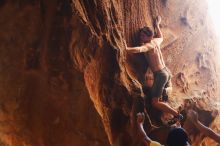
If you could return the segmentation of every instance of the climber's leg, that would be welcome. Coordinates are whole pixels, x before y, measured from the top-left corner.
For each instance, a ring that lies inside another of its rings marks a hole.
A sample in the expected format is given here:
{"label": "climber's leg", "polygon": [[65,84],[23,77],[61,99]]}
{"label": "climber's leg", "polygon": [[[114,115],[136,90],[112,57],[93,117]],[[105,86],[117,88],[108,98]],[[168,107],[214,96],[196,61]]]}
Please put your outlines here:
{"label": "climber's leg", "polygon": [[172,92],[172,84],[171,79],[172,75],[168,68],[166,68],[167,72],[168,72],[169,76],[167,83],[166,82],[165,86],[163,90],[162,97],[162,101],[166,102],[167,101],[168,101],[170,93]]}
{"label": "climber's leg", "polygon": [[161,111],[172,114],[172,115],[177,116],[179,115],[178,112],[171,107],[166,103],[159,101],[159,98],[155,98],[157,97],[153,98],[152,99],[152,104],[153,106]]}
{"label": "climber's leg", "polygon": [[152,102],[151,102],[153,106],[161,111],[170,113],[175,116],[179,115],[177,114],[179,113],[167,104],[163,102],[160,101],[161,96],[162,98],[162,93],[166,84],[167,83],[169,78],[169,74],[166,69],[166,68],[163,69],[159,71],[155,72],[154,73],[154,81],[151,92]]}

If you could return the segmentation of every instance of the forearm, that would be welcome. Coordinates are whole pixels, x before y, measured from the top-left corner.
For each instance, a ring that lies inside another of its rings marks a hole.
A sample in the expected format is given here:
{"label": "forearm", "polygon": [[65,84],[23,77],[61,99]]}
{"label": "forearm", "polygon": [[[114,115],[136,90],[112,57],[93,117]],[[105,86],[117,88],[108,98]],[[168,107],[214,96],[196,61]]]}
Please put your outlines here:
{"label": "forearm", "polygon": [[140,53],[141,47],[127,47],[127,51],[131,53]]}
{"label": "forearm", "polygon": [[220,143],[220,135],[215,132],[211,129],[202,124],[202,123],[198,121],[194,123],[196,124],[195,125],[200,131],[201,132],[206,136],[209,137],[219,143]]}
{"label": "forearm", "polygon": [[127,49],[126,50],[131,53],[136,53],[147,52],[148,50],[148,48],[144,46],[141,46],[137,47],[127,47]]}
{"label": "forearm", "polygon": [[147,135],[145,132],[142,124],[138,124],[139,131],[141,139],[143,139],[144,143],[148,146],[150,145],[151,141],[151,140]]}
{"label": "forearm", "polygon": [[158,38],[163,38],[163,36],[158,23],[157,25],[156,23],[155,27],[156,33],[155,37]]}

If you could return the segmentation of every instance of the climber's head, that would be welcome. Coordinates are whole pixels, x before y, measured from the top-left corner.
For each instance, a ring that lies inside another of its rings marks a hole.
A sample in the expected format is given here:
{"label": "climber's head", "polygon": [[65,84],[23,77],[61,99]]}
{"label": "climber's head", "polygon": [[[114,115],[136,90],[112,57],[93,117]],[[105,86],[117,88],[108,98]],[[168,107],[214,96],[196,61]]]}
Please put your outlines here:
{"label": "climber's head", "polygon": [[150,42],[153,38],[154,34],[153,30],[152,30],[148,27],[144,26],[146,27],[141,28],[139,31],[139,40],[141,44],[144,43]]}
{"label": "climber's head", "polygon": [[189,142],[188,142],[189,140],[187,134],[184,129],[180,128],[174,128],[172,129],[171,129],[168,135],[167,141],[167,145],[170,146],[190,146]]}

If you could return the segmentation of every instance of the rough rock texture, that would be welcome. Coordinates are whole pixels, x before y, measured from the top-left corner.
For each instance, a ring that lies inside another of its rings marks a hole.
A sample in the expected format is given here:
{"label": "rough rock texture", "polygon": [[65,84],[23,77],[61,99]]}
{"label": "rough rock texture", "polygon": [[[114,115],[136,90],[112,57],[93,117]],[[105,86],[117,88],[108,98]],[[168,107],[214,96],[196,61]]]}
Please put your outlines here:
{"label": "rough rock texture", "polygon": [[73,66],[69,51],[69,45],[72,37],[71,33],[72,29],[71,25],[72,11],[71,5],[69,1],[26,1],[8,1],[1,5],[0,10],[0,43],[0,69],[1,73],[0,78],[0,132],[0,146],[58,146],[95,145],[99,146],[108,145],[108,141],[101,122],[100,117],[97,113],[92,103],[84,82],[83,73],[76,70]]}
{"label": "rough rock texture", "polygon": [[[191,104],[198,113],[200,120],[206,125],[218,129],[219,119],[213,120],[217,114],[216,97],[217,81],[214,54],[214,38],[207,14],[207,5],[204,0],[146,0],[142,1],[136,0],[29,0],[1,0],[0,5],[0,95],[0,145],[5,146],[104,146],[112,145],[117,146],[142,145],[138,139],[135,124],[136,104],[141,95],[141,86],[148,66],[142,54],[126,54],[125,49],[125,42],[130,46],[137,46],[136,33],[140,27],[147,25],[152,26],[152,21],[159,13],[162,17],[162,30],[165,40],[162,46],[165,60],[173,75],[174,92],[169,103],[176,108],[181,104]],[[199,135],[198,131],[186,120],[184,126],[189,133],[195,145],[200,143],[209,144],[215,144]],[[151,120],[161,126],[157,116],[152,115],[149,110]],[[155,138],[163,142],[166,137],[156,134]],[[146,123],[147,132],[151,123]],[[159,134],[164,131],[158,129]]]}

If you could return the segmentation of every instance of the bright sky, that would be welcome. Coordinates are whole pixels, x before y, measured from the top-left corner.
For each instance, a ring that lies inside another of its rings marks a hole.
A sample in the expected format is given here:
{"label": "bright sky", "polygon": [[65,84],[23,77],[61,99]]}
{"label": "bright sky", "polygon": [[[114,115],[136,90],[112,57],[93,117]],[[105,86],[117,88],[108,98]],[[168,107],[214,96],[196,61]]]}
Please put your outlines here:
{"label": "bright sky", "polygon": [[220,0],[207,0],[208,6],[208,11],[210,15],[216,31],[216,33],[219,37],[220,35],[220,6],[219,8],[220,4]]}

